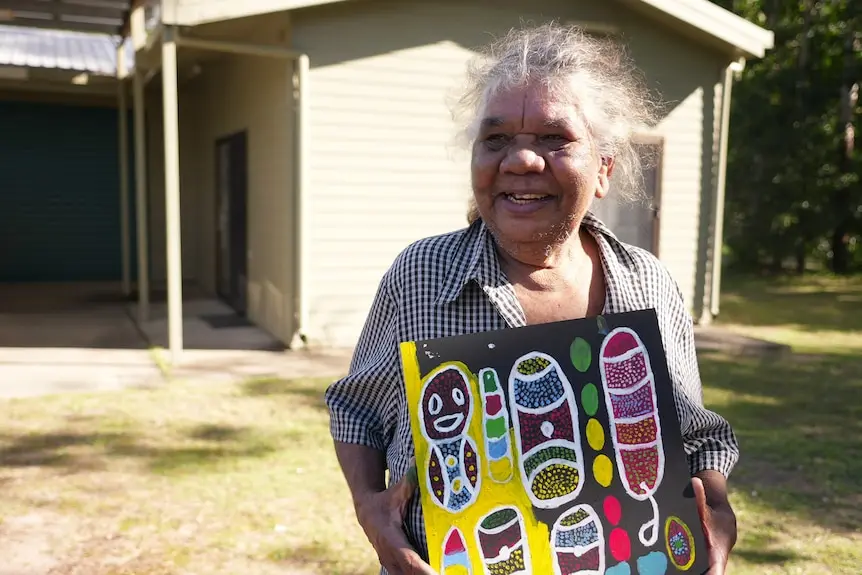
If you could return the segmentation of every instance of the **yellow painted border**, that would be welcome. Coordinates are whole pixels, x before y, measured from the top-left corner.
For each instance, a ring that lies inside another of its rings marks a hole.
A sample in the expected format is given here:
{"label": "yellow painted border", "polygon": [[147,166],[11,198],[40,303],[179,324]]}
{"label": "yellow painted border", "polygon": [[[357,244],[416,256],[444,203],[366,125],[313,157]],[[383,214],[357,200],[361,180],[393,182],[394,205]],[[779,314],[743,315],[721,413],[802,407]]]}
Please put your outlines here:
{"label": "yellow painted border", "polygon": [[[423,511],[430,566],[442,574],[442,548],[445,536],[453,526],[461,529],[474,574],[484,572],[476,534],[476,527],[487,514],[502,506],[516,507],[523,516],[531,559],[530,573],[553,573],[549,527],[537,520],[532,511],[532,506],[523,486],[518,464],[518,453],[514,454],[514,469],[511,479],[505,483],[497,483],[492,479],[488,470],[482,426],[482,404],[478,377],[461,362],[447,362],[441,364],[423,378],[420,372],[416,345],[413,341],[400,344],[400,350],[404,375],[406,399],[408,404],[418,472],[420,499]],[[481,473],[481,485],[478,498],[468,507],[458,514],[449,513],[436,505],[428,492],[426,475],[429,456],[429,447],[421,431],[419,413],[421,390],[425,382],[439,370],[451,366],[457,367],[469,376],[468,384],[473,405],[472,416],[467,429],[476,446]],[[498,374],[502,388],[507,389],[508,374]],[[510,429],[510,440],[514,452],[515,444],[514,433]]]}

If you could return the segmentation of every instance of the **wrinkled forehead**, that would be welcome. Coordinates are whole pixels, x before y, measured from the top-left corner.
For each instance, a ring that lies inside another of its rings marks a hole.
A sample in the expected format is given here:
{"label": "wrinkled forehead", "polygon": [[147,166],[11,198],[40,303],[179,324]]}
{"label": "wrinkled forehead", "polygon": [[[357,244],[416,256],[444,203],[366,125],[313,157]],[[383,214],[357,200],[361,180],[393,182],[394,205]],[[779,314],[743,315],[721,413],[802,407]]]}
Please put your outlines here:
{"label": "wrinkled forehead", "polygon": [[570,127],[577,130],[584,126],[574,93],[558,84],[549,85],[545,82],[536,82],[530,84],[511,87],[489,86],[479,117],[480,129],[505,125],[522,129],[544,127]]}

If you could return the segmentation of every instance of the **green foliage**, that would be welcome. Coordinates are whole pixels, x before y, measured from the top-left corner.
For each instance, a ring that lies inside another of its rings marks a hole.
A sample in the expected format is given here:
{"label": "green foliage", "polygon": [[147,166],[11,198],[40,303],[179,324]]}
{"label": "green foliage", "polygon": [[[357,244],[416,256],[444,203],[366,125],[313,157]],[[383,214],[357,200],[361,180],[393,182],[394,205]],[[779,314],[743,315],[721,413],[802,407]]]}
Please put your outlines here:
{"label": "green foliage", "polygon": [[[740,269],[781,270],[789,260],[801,272],[807,267],[828,268],[840,273],[862,269],[862,186],[858,175],[862,172],[862,154],[853,153],[848,163],[843,163],[841,150],[845,132],[841,112],[842,96],[854,82],[862,82],[860,75],[862,68],[862,20],[859,0],[713,0],[717,4],[775,32],[775,47],[761,60],[749,60],[733,89],[727,175],[725,237],[729,253],[728,263]],[[862,117],[858,101],[850,121]],[[856,44],[848,50],[848,38]]]}

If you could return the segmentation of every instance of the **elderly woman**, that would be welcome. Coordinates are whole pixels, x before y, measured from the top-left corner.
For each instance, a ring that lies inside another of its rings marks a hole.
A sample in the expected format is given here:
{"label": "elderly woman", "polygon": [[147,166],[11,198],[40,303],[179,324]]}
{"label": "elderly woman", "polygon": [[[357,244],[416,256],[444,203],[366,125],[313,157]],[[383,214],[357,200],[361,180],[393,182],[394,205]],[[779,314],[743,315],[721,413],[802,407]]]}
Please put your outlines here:
{"label": "elderly woman", "polygon": [[[697,500],[710,548],[711,573],[722,573],[736,538],[736,519],[727,498],[726,480],[739,455],[733,430],[723,418],[704,408],[690,317],[676,283],[658,260],[643,250],[621,243],[590,211],[591,203],[628,182],[637,182],[639,163],[630,135],[654,120],[645,90],[637,81],[620,48],[571,28],[550,24],[524,30],[515,30],[490,46],[468,75],[473,83],[461,102],[470,114],[467,132],[471,142],[472,209],[468,228],[418,241],[401,253],[383,278],[357,346],[349,374],[326,390],[337,455],[350,489],[357,517],[378,555],[385,574],[434,573],[428,565],[423,521],[418,497],[413,445],[397,343],[649,308],[657,310]],[[385,482],[385,469],[391,471],[388,489]]]}

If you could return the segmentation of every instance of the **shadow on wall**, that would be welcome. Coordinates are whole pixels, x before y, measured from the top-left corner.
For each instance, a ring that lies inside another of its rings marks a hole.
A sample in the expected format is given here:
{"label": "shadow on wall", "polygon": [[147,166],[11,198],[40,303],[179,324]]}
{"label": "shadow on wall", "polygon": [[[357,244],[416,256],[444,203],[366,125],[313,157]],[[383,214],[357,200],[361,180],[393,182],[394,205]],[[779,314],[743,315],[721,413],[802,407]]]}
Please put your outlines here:
{"label": "shadow on wall", "polygon": [[[343,3],[300,9],[293,12],[293,45],[308,52],[312,69],[333,66],[344,62],[364,59],[442,42],[450,42],[470,51],[485,44],[509,30],[522,24],[540,23],[550,20],[618,23],[637,65],[647,71],[651,89],[661,91],[663,101],[668,102],[662,114],[667,115],[701,85],[699,78],[680,75],[679,70],[690,69],[695,58],[703,54],[695,45],[681,38],[677,42],[657,24],[616,5],[584,2],[574,3],[563,0],[544,0],[541,9],[527,10],[522,2],[504,0],[463,3],[445,1],[430,3],[414,0],[395,3],[383,0],[358,3]],[[333,37],[346,39],[338,43],[320,40]]]}

